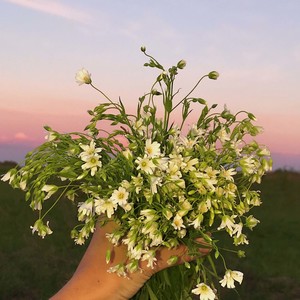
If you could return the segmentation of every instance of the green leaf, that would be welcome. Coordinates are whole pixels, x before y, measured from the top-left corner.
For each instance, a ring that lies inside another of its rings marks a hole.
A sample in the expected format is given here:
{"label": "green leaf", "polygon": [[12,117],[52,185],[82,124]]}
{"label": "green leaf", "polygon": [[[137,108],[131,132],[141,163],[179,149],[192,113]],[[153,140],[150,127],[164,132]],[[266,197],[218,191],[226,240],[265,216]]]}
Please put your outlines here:
{"label": "green leaf", "polygon": [[148,283],[146,285],[150,298],[150,300],[159,300],[156,296]]}
{"label": "green leaf", "polygon": [[171,284],[168,272],[166,271],[168,270],[163,270],[165,271],[162,271],[165,282],[168,286],[171,286]]}

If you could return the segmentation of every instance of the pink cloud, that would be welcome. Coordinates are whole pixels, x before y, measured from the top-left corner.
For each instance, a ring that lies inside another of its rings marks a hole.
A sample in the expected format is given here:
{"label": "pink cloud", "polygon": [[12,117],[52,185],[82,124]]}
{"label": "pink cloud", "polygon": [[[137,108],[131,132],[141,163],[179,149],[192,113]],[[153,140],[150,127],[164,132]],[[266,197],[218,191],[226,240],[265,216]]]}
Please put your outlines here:
{"label": "pink cloud", "polygon": [[29,0],[5,0],[8,2],[21,6],[29,8],[34,10],[39,11],[68,19],[82,23],[87,23],[88,17],[87,15],[78,10],[77,10],[70,6],[54,1],[49,1]]}
{"label": "pink cloud", "polygon": [[19,132],[15,134],[14,137],[15,140],[20,140],[22,141],[26,140],[30,140],[30,139],[26,134],[22,132]]}

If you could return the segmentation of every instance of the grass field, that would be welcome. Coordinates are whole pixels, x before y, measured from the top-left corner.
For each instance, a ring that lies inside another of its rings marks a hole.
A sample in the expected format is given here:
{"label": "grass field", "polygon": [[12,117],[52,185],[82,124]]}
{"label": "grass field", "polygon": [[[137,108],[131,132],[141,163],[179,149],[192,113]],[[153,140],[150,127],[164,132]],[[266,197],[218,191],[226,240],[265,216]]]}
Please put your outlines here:
{"label": "grass field", "polygon": [[[33,300],[47,299],[65,283],[74,271],[87,246],[75,246],[69,235],[70,230],[76,222],[76,208],[70,202],[62,202],[58,210],[50,221],[54,233],[43,240],[31,234],[30,227],[34,222],[35,217],[25,200],[22,192],[13,189],[7,184],[0,181],[0,299],[6,300],[23,299]],[[238,299],[253,300],[257,299],[276,300],[300,300],[300,262],[299,257],[300,241],[299,237],[300,221],[299,215],[300,209],[300,174],[289,171],[276,171],[265,176],[263,184],[259,187],[262,191],[263,205],[252,213],[262,222],[249,234],[250,244],[246,249],[246,258],[229,262],[230,266],[239,270],[245,274],[244,282],[237,290],[239,294],[234,291],[224,293],[222,299]],[[9,168],[9,164],[0,164],[0,175]]]}

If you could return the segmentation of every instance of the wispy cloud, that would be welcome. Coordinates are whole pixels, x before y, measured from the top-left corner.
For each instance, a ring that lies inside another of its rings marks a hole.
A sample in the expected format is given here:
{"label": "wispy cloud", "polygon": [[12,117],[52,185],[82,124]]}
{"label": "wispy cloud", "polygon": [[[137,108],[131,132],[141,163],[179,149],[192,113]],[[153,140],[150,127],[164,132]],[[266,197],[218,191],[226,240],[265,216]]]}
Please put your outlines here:
{"label": "wispy cloud", "polygon": [[46,0],[42,1],[38,0],[4,0],[6,1],[13,4],[29,8],[30,9],[57,16],[74,21],[82,23],[87,23],[89,19],[89,16],[78,9],[74,9],[76,8],[61,3],[56,1],[52,1]]}

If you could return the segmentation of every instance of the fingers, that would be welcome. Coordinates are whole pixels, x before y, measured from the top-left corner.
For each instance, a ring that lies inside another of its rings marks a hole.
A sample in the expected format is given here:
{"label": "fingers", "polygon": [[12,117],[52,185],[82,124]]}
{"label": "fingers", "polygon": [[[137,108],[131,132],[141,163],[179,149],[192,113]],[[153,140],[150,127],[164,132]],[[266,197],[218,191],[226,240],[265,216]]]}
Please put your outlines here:
{"label": "fingers", "polygon": [[[147,273],[151,273],[152,275],[157,272],[164,269],[172,266],[181,264],[195,260],[197,257],[197,255],[188,255],[189,248],[185,245],[182,244],[175,248],[170,249],[163,247],[156,251],[156,256],[157,260],[154,269],[150,269],[142,265],[142,269]],[[199,245],[198,251],[201,257],[209,254],[211,250],[211,245],[202,238],[197,238],[196,241]]]}

